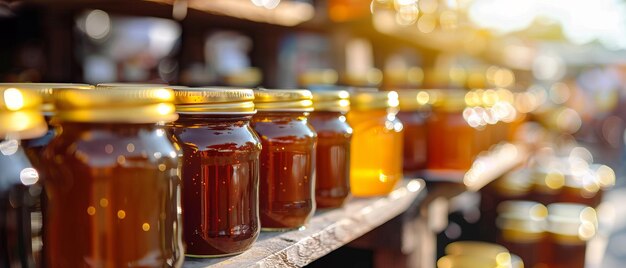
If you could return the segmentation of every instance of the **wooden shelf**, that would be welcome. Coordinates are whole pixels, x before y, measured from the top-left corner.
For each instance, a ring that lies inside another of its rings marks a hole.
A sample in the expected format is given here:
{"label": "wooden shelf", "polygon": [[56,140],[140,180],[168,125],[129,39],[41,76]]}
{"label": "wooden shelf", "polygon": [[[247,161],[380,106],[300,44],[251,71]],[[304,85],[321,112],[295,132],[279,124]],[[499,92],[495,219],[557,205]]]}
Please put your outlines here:
{"label": "wooden shelf", "polygon": [[183,267],[188,268],[213,267],[298,267],[303,266],[360,237],[406,211],[415,202],[419,202],[425,194],[425,182],[420,179],[404,179],[394,191],[387,196],[372,198],[351,198],[343,208],[323,211],[318,211],[304,230],[284,232],[261,232],[260,236],[252,248],[242,254],[230,257],[201,259],[193,258],[187,258]]}

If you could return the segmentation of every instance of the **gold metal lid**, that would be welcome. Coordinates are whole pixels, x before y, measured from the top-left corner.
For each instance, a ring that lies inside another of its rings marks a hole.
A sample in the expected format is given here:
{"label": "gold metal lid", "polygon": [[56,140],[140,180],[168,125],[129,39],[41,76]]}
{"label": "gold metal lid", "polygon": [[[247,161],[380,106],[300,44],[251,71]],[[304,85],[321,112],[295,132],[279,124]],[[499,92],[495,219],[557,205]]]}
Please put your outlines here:
{"label": "gold metal lid", "polygon": [[254,96],[254,91],[250,89],[210,88],[194,88],[174,87],[174,92],[176,111],[182,114],[221,114],[225,113],[234,114],[251,114],[255,113]]}
{"label": "gold metal lid", "polygon": [[89,89],[93,89],[94,86],[86,84],[64,83],[0,83],[0,87],[14,87],[20,89],[35,91],[41,97],[42,101],[41,109],[45,114],[49,114],[54,112],[53,99],[53,91],[64,88]]}
{"label": "gold metal lid", "polygon": [[422,90],[405,89],[403,90],[395,90],[398,94],[399,98],[399,106],[398,106],[401,111],[414,111],[422,109],[427,106],[430,100],[430,96],[428,91]]}
{"label": "gold metal lid", "polygon": [[344,112],[348,112],[350,109],[350,95],[348,91],[342,90],[321,90],[317,91],[312,91],[313,97],[313,104],[315,111],[325,111]]}
{"label": "gold metal lid", "polygon": [[305,112],[309,112],[313,111],[313,98],[312,94],[309,90],[295,89],[261,89],[257,90],[254,90],[254,94],[255,98],[254,103],[258,111],[282,111]]}
{"label": "gold metal lid", "polygon": [[351,98],[350,98],[352,110],[372,110],[379,109],[394,108],[399,106],[398,93],[394,91],[379,91],[375,89],[361,88],[356,88],[351,90]]}
{"label": "gold metal lid", "polygon": [[556,239],[561,243],[581,243],[590,239],[595,236],[598,225],[597,213],[595,209],[584,205],[572,203],[554,203],[547,206],[548,210],[548,224],[547,231]]}
{"label": "gold metal lid", "polygon": [[474,256],[487,258],[492,259],[496,258],[500,253],[508,253],[508,250],[503,246],[491,243],[476,241],[460,241],[451,243],[445,247],[445,253],[449,255]]}
{"label": "gold metal lid", "polygon": [[17,88],[2,84],[0,88],[0,140],[8,136],[14,138],[25,139],[38,137],[44,134],[47,130],[47,126],[43,117],[40,111],[42,101],[40,96],[35,92],[27,90],[21,90]]}
{"label": "gold metal lid", "polygon": [[55,105],[58,111],[56,116],[60,121],[83,122],[105,122],[128,123],[150,123],[174,121],[178,118],[173,102],[174,98],[174,94],[172,90],[164,87],[144,86],[137,86],[123,87],[100,88],[92,90],[76,89],[60,89],[54,92]]}
{"label": "gold metal lid", "polygon": [[171,87],[167,84],[162,84],[142,83],[100,83],[102,84],[97,84],[95,87],[99,89],[117,88],[120,87],[126,88],[131,87],[156,87],[160,88],[165,87]]}
{"label": "gold metal lid", "polygon": [[448,255],[440,258],[437,262],[437,268],[493,268],[500,267],[495,259],[485,258],[480,256],[454,255]]}
{"label": "gold metal lid", "polygon": [[547,208],[543,205],[539,203],[530,201],[505,201],[500,204],[497,209],[498,213],[496,224],[503,233],[504,240],[513,241],[535,241],[540,239],[543,237],[546,226],[546,219],[548,212]]}

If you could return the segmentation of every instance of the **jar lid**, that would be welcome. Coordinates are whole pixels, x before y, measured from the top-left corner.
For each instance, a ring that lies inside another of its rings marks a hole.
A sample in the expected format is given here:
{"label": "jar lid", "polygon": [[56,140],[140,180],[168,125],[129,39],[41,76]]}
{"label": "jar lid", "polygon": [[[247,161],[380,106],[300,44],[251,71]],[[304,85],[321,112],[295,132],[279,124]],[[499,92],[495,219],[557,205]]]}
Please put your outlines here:
{"label": "jar lid", "polygon": [[504,231],[505,238],[516,241],[525,240],[537,240],[543,237],[546,223],[546,219],[548,212],[546,207],[540,203],[529,201],[504,201],[497,207],[498,216],[496,220],[496,224],[500,229]]}
{"label": "jar lid", "polygon": [[394,91],[380,91],[376,89],[370,88],[353,88],[350,93],[351,108],[353,110],[370,110],[379,109],[394,108],[399,105],[398,97],[398,93]]}
{"label": "jar lid", "polygon": [[572,203],[554,203],[547,206],[548,210],[548,224],[547,231],[552,234],[561,242],[569,243],[579,241],[586,241],[590,239],[595,235],[598,225],[597,214],[595,209],[584,205]]}
{"label": "jar lid", "polygon": [[313,111],[312,93],[308,90],[296,89],[259,89],[254,91],[254,96],[255,98],[254,103],[258,111],[283,111],[306,112]]}
{"label": "jar lid", "polygon": [[397,90],[399,98],[399,109],[402,111],[414,111],[422,109],[427,106],[430,100],[430,96],[428,92],[424,90],[417,90],[405,89],[403,90]]}
{"label": "jar lid", "polygon": [[255,113],[254,96],[254,91],[251,89],[211,88],[195,88],[173,87],[174,91],[175,103],[177,112],[183,114],[221,114],[225,113],[234,114],[251,114]]}
{"label": "jar lid", "polygon": [[146,86],[135,86],[123,87],[100,88],[92,90],[76,89],[60,89],[54,92],[55,105],[57,109],[57,118],[62,121],[83,122],[105,122],[128,123],[151,123],[175,121],[178,117],[173,103],[174,95],[172,90],[164,87]]}
{"label": "jar lid", "polygon": [[35,91],[41,97],[43,104],[41,105],[41,109],[44,113],[44,114],[48,115],[54,112],[53,99],[53,91],[63,88],[91,89],[95,87],[87,84],[65,83],[0,83],[0,87],[15,87],[21,89]]}
{"label": "jar lid", "polygon": [[43,135],[47,129],[47,126],[40,111],[42,101],[40,96],[35,92],[5,85],[0,85],[0,130],[1,140],[8,136],[21,139],[35,138]]}
{"label": "jar lid", "polygon": [[476,256],[493,259],[496,258],[499,254],[504,253],[508,253],[508,250],[504,247],[500,245],[491,243],[476,241],[460,241],[451,243],[445,247],[445,253],[448,255]]}
{"label": "jar lid", "polygon": [[104,89],[122,87],[126,88],[131,87],[154,87],[156,88],[171,87],[167,84],[162,84],[142,83],[100,83],[102,84],[97,84],[95,87],[99,89]]}
{"label": "jar lid", "polygon": [[447,255],[440,258],[437,262],[437,268],[491,268],[500,267],[495,259],[491,258],[486,258],[479,256],[457,255]]}
{"label": "jar lid", "polygon": [[313,99],[313,104],[315,111],[324,111],[347,112],[350,110],[350,95],[348,91],[342,90],[319,90],[317,91],[312,91]]}

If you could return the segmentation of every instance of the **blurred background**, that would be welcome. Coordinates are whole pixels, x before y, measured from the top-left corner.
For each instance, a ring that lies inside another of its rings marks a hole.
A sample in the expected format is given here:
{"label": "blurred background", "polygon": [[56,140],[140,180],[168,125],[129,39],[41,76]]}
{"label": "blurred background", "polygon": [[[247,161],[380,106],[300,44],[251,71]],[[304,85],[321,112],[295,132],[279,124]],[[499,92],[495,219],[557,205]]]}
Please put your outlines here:
{"label": "blurred background", "polygon": [[[603,196],[607,204],[623,204],[626,200],[625,160],[626,96],[626,0],[272,0],[0,0],[0,82],[73,82],[77,83],[134,82],[165,83],[190,86],[213,85],[278,88],[342,86],[377,87],[387,90],[409,88],[465,89],[504,88],[526,95],[515,102],[516,110],[528,114],[544,128],[555,133],[552,140],[561,145],[585,147],[593,156],[593,162],[609,165],[616,172],[616,186]],[[592,267],[621,267],[626,258],[626,207],[606,205],[614,219],[604,252],[592,259]],[[459,228],[447,227],[441,235],[451,240],[463,237]]]}

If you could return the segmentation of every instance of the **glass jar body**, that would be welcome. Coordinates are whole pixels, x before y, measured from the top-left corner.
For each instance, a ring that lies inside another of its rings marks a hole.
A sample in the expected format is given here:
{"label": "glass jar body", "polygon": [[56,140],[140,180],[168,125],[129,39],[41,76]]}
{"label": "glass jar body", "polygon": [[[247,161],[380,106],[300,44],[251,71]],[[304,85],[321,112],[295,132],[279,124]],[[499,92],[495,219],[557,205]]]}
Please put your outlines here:
{"label": "glass jar body", "polygon": [[308,113],[300,112],[278,112],[260,111],[253,117],[252,124],[253,128],[258,134],[262,143],[262,150],[260,158],[260,170],[259,203],[261,227],[267,230],[283,230],[300,228],[306,224],[315,211],[315,151],[317,139],[316,133],[307,121]]}
{"label": "glass jar body", "polygon": [[39,260],[40,250],[40,244],[32,242],[39,241],[41,221],[41,211],[38,206],[39,198],[42,188],[38,180],[38,173],[31,164],[18,140],[0,140],[0,246],[0,267],[35,267]]}
{"label": "glass jar body", "polygon": [[427,113],[423,111],[402,111],[398,113],[398,117],[401,121],[404,127],[403,172],[407,175],[415,175],[421,170],[425,169],[427,164],[427,134],[426,121]]}
{"label": "glass jar body", "polygon": [[476,134],[477,130],[471,127],[465,120],[461,112],[435,111],[429,119],[427,126],[428,133],[427,140],[428,169],[435,170],[469,170],[473,163],[475,157],[479,151],[476,141]]}
{"label": "glass jar body", "polygon": [[181,114],[178,120],[170,125],[170,129],[180,142],[183,153],[182,177],[183,183],[183,208],[184,236],[187,247],[186,255],[197,257],[214,257],[240,253],[249,248],[259,235],[260,227],[258,208],[259,160],[261,149],[261,142],[250,126],[251,116],[207,115],[191,115]]}
{"label": "glass jar body", "polygon": [[181,267],[183,260],[183,248],[181,227],[182,221],[180,165],[178,148],[169,140],[164,129],[154,124],[88,123],[75,123],[65,122],[60,124],[59,133],[44,150],[43,157],[46,174],[44,183],[47,196],[44,232],[44,256],[47,267],[82,267],[87,266],[110,267],[140,266],[145,267]]}
{"label": "glass jar body", "polygon": [[316,151],[316,200],[317,208],[334,208],[342,206],[350,193],[350,145],[352,134],[352,130],[346,121],[344,114],[339,112],[329,112],[321,111],[312,113],[309,120],[318,135],[318,139]]}
{"label": "glass jar body", "polygon": [[363,111],[353,110],[347,114],[349,124],[353,127],[353,134],[351,146],[351,167],[350,182],[353,195],[363,197],[385,195],[392,192],[397,182],[402,179],[403,135],[403,125],[393,112],[389,112],[385,109]]}

